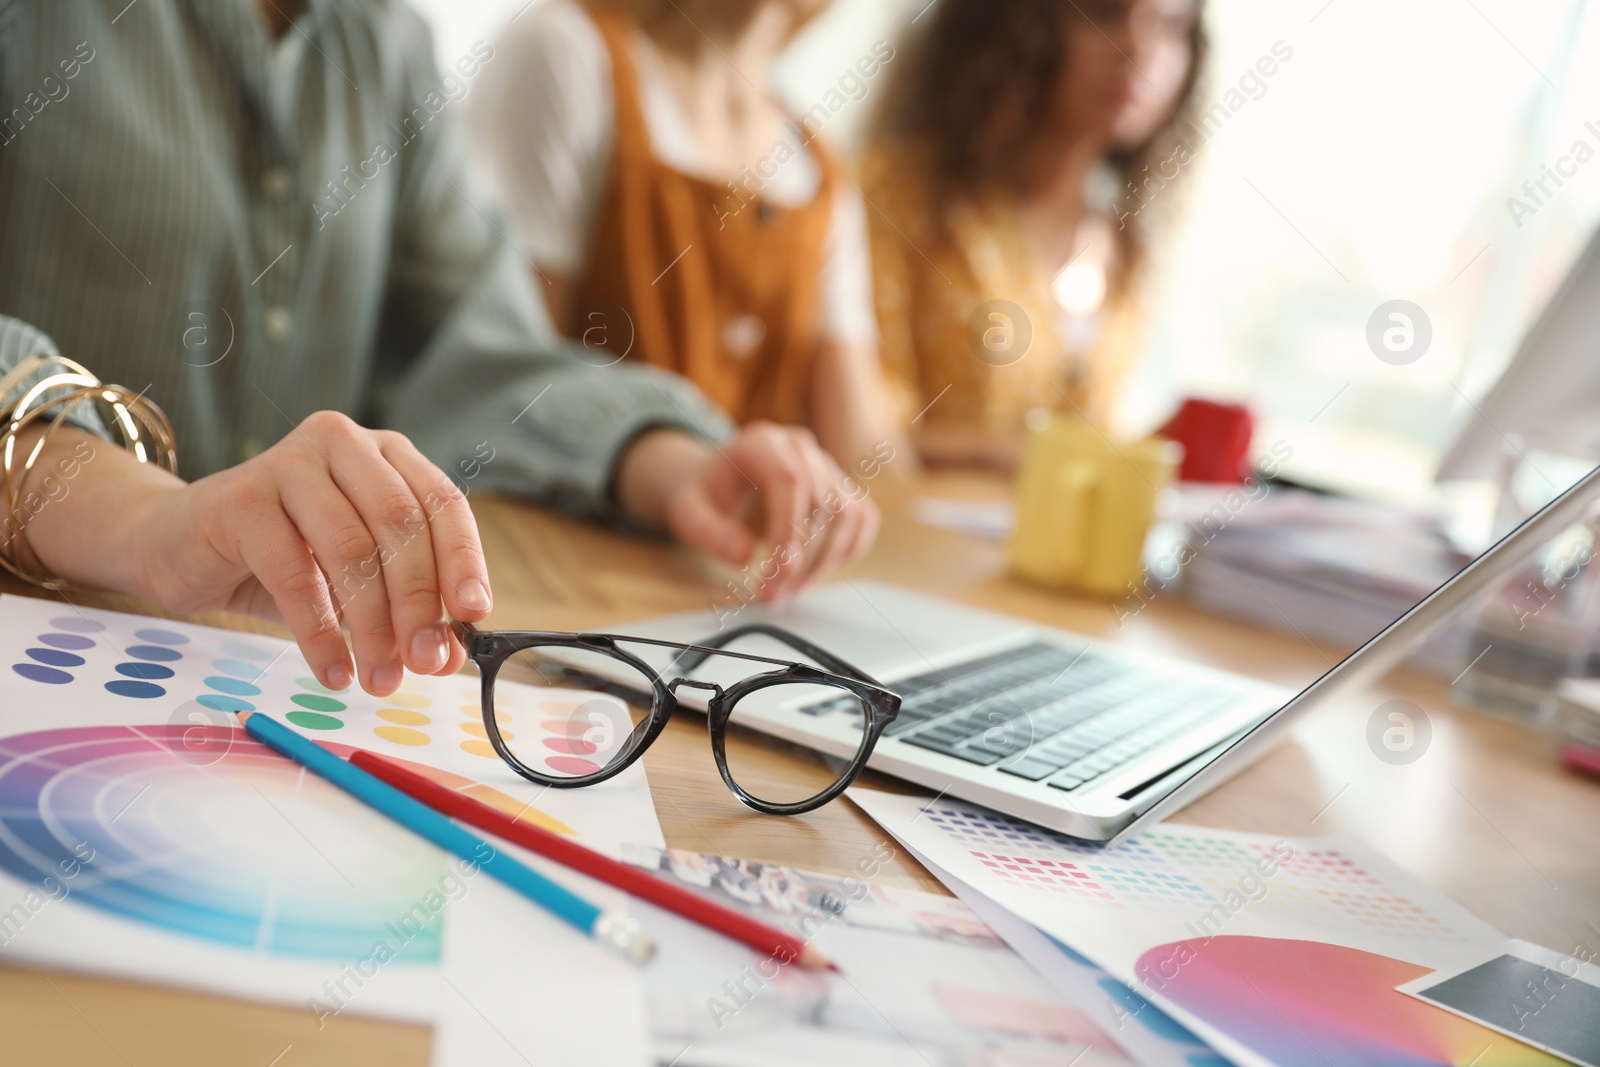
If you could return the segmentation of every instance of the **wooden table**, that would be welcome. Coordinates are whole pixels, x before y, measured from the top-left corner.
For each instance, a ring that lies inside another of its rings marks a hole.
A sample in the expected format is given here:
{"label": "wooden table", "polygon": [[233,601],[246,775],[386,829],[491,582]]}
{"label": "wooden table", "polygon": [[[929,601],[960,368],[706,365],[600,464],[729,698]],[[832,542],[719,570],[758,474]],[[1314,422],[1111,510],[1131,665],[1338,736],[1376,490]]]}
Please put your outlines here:
{"label": "wooden table", "polygon": [[[1357,834],[1503,931],[1568,952],[1580,940],[1600,951],[1600,784],[1559,770],[1552,737],[1451,705],[1445,682],[1399,672],[1374,691],[1350,694],[1299,723],[1292,740],[1180,814],[1177,821],[1286,835]],[[363,1063],[425,1065],[430,1054],[428,1029],[340,1016],[318,1032],[309,1013],[108,980],[0,966],[0,1060],[7,1064],[238,1064],[254,1067]],[[980,477],[943,476],[908,487],[875,486],[887,520],[880,544],[851,577],[873,577],[1137,647],[1288,684],[1303,684],[1338,657],[1301,639],[1199,614],[1174,597],[1161,597],[1120,625],[1107,605],[1030,587],[1005,576],[998,546],[915,523],[909,503],[916,494],[994,498],[1001,487]],[[580,629],[610,627],[648,615],[732,603],[726,584],[733,574],[674,547],[604,531],[504,499],[476,499],[498,601],[492,624],[502,628]],[[689,716],[672,724],[645,758],[666,840],[676,846],[838,872],[886,838],[846,800],[799,819],[769,818],[740,807],[716,776],[701,721]],[[1397,697],[1414,701],[1430,716],[1433,742],[1421,760],[1403,767],[1382,763],[1366,746],[1367,719],[1380,703]],[[938,890],[925,871],[901,855],[878,876],[884,881]],[[862,784],[889,789],[909,788],[869,772]],[[238,619],[207,619],[215,624],[250,625]]]}

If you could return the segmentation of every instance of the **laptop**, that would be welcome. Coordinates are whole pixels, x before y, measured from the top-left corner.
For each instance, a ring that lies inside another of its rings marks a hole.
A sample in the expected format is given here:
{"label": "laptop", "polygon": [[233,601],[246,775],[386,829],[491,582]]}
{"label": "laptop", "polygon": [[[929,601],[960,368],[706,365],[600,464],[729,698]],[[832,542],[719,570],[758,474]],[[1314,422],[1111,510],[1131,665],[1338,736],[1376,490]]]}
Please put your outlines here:
{"label": "laptop", "polygon": [[[760,621],[784,627],[845,658],[903,695],[902,710],[874,750],[869,766],[944,794],[973,801],[1091,843],[1109,843],[1181,807],[1261,757],[1301,713],[1395,665],[1440,622],[1509,575],[1512,569],[1567,528],[1587,519],[1600,488],[1599,467],[1579,480],[1300,693],[1278,690],[1247,678],[1161,658],[870,581],[849,581],[809,591],[785,604],[675,615],[624,627],[628,632],[692,644],[730,627]],[[1500,384],[1469,415],[1441,470],[1442,477],[1484,473],[1514,441],[1505,434],[1550,433],[1595,447],[1600,438],[1593,402],[1599,384],[1593,341],[1600,289],[1599,230],[1524,338]],[[857,751],[859,718],[830,714],[828,702],[769,703],[752,711],[749,698],[739,704],[742,723],[841,758]],[[741,640],[736,650],[788,658],[790,649]],[[679,701],[692,705],[694,692],[684,689]]]}
{"label": "laptop", "polygon": [[[1585,519],[1600,492],[1599,467],[1561,494],[1298,694],[1237,675],[1156,656],[876,582],[853,580],[817,587],[783,603],[664,616],[618,627],[628,634],[695,644],[734,626],[763,621],[794,632],[845,658],[903,696],[902,710],[875,748],[868,766],[949,796],[981,804],[1089,843],[1110,843],[1186,804],[1261,757],[1300,714],[1392,666],[1452,612],[1509,575],[1511,569],[1563,530]],[[844,759],[859,746],[859,716],[833,715],[827,701],[770,702],[749,708],[739,711],[742,724]],[[752,635],[731,650],[792,659],[793,651],[767,638]],[[695,707],[696,693],[680,690],[681,703]]]}

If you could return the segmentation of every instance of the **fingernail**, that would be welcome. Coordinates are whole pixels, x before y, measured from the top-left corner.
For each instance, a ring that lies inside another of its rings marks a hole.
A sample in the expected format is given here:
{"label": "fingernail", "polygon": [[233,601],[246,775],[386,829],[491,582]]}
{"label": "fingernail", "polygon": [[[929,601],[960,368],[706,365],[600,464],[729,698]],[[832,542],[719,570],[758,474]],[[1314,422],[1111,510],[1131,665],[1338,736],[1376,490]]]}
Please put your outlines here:
{"label": "fingernail", "polygon": [[398,662],[390,662],[374,670],[372,676],[372,687],[386,695],[392,692],[398,688],[403,678],[403,665]]}
{"label": "fingernail", "polygon": [[330,689],[338,691],[349,688],[353,681],[353,673],[348,665],[341,663],[330,667],[326,672],[327,684]]}
{"label": "fingernail", "polygon": [[492,605],[491,595],[485,584],[480,580],[474,578],[466,581],[458,588],[458,599],[463,607],[472,611],[489,611]]}
{"label": "fingernail", "polygon": [[446,636],[442,628],[437,625],[418,632],[411,642],[411,659],[414,669],[423,672],[431,672],[442,668],[448,660],[448,648]]}

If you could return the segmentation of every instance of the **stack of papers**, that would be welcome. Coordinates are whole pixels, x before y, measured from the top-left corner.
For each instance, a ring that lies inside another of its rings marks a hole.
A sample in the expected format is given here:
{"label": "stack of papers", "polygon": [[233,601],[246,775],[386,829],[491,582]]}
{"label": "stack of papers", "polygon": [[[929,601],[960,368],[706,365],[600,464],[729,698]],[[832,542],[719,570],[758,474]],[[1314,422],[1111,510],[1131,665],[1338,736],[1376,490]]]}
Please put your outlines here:
{"label": "stack of papers", "polygon": [[[1330,497],[1297,490],[1277,490],[1259,500],[1244,499],[1236,509],[1221,503],[1189,516],[1184,525],[1192,558],[1180,575],[1181,586],[1189,598],[1207,610],[1238,617],[1271,629],[1294,630],[1347,652],[1367,641],[1462,568],[1471,558],[1451,545],[1428,516],[1381,503]],[[1460,651],[1467,632],[1459,625],[1434,636],[1414,653],[1412,663],[1443,677],[1453,677],[1464,664]]]}
{"label": "stack of papers", "polygon": [[[1076,999],[1049,985],[964,902],[947,896],[883,886],[874,877],[898,847],[885,841],[855,860],[855,875],[840,877],[677,849],[639,848],[624,853],[626,861],[799,937],[832,959],[841,972],[802,971],[637,899],[626,905],[658,942],[657,956],[642,967],[599,958],[582,938],[547,929],[526,902],[487,884],[459,904],[446,931],[446,1003],[435,1031],[434,1062],[438,1067],[522,1067],[531,1062],[577,1067],[926,1067],[927,1063],[957,1067],[1124,1067],[1153,1061],[1133,1057],[1116,1030],[1116,1016],[1101,1009],[1107,993]],[[607,887],[517,853],[579,892],[604,897]],[[1177,1052],[1205,1051],[1190,1039],[1166,1042]],[[1180,1067],[1194,1063],[1175,1054],[1160,1062]]]}

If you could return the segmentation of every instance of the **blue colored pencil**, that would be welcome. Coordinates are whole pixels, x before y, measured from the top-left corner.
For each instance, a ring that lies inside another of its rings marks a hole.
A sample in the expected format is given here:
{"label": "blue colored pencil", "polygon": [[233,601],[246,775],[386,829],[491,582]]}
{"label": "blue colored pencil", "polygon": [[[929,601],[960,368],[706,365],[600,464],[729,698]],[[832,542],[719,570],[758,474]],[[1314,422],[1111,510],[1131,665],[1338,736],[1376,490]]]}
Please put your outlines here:
{"label": "blue colored pencil", "polygon": [[360,768],[331,753],[263,713],[254,711],[243,720],[246,731],[253,737],[448,852],[478,865],[482,870],[574,926],[638,963],[654,955],[655,943],[629,915],[604,910],[493,847],[455,822]]}

